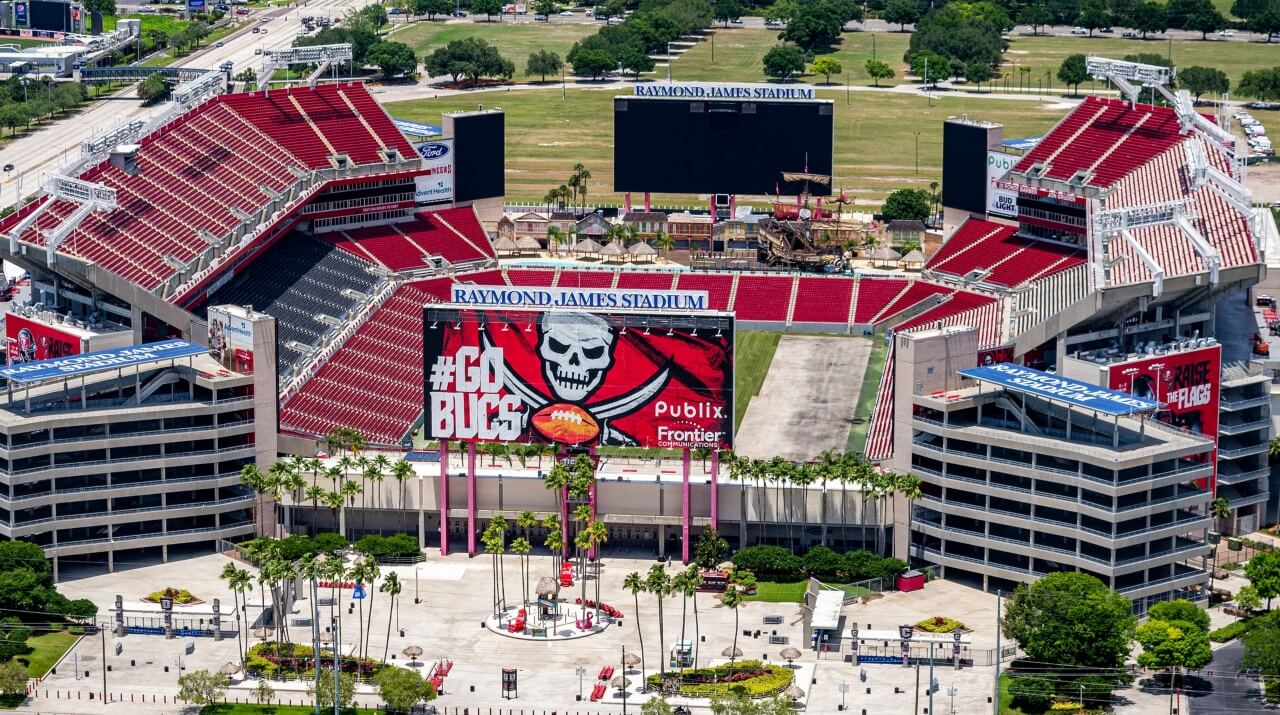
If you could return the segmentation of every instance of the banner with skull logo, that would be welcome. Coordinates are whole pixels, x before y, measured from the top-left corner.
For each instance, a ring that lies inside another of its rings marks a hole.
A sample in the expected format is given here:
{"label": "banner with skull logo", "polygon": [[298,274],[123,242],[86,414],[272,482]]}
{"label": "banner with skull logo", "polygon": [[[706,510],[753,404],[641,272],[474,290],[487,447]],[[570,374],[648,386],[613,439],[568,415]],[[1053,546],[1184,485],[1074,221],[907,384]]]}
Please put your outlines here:
{"label": "banner with skull logo", "polygon": [[646,329],[650,322],[646,314],[488,308],[427,308],[424,335],[426,431],[430,439],[473,441],[532,441],[579,445],[614,445],[647,447],[731,449],[733,413],[733,323],[717,329],[696,329],[693,319],[672,321],[672,315],[652,316],[656,328]]}

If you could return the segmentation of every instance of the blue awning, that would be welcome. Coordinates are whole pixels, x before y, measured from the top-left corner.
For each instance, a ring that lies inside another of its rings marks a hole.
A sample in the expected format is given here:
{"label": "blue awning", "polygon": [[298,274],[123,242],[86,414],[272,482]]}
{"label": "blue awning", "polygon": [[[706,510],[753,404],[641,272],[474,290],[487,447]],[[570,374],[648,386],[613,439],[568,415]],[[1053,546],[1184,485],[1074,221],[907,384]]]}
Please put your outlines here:
{"label": "blue awning", "polygon": [[1024,152],[1031,150],[1041,141],[1042,137],[1036,136],[1034,137],[1025,137],[1009,139],[1003,141],[1002,146]]}
{"label": "blue awning", "polygon": [[441,126],[417,122],[409,120],[392,118],[393,123],[402,132],[407,135],[425,138],[439,136],[444,133]]}
{"label": "blue awning", "polygon": [[1010,363],[1000,363],[994,365],[963,369],[958,372],[965,377],[999,385],[1008,390],[1064,402],[1070,405],[1115,416],[1152,412],[1159,408],[1159,403],[1127,393],[1076,381],[1057,375]]}
{"label": "blue awning", "polygon": [[0,368],[0,378],[6,378],[18,383],[31,383],[58,378],[74,377],[113,369],[136,366],[156,362],[200,355],[208,352],[208,348],[180,340],[173,339],[117,349],[99,351],[64,357],[16,364]]}

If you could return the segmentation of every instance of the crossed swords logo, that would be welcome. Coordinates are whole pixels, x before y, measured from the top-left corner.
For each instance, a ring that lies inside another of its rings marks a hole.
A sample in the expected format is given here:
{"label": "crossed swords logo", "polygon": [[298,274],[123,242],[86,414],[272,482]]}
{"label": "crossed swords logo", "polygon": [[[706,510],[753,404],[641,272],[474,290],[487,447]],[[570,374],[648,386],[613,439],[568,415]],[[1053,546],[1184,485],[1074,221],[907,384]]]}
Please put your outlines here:
{"label": "crossed swords logo", "polygon": [[[670,380],[670,369],[664,366],[647,381],[637,388],[620,396],[592,405],[580,404],[601,426],[600,443],[615,446],[637,446],[637,440],[609,424],[609,420],[631,414],[660,394]],[[506,390],[520,399],[529,409],[522,418],[526,423],[531,415],[553,402],[553,398],[545,395],[518,376],[504,358],[501,369],[501,382]],[[485,350],[495,346],[486,332],[481,330],[481,337]]]}

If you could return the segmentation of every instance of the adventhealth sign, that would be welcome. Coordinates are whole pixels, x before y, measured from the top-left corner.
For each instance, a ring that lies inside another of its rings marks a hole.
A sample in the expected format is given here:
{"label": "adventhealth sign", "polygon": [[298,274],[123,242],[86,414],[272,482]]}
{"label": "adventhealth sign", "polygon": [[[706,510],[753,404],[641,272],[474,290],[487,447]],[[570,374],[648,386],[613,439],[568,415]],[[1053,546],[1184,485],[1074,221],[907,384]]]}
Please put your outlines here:
{"label": "adventhealth sign", "polygon": [[724,99],[793,100],[816,100],[815,87],[782,87],[770,85],[681,83],[679,84],[636,84],[634,96],[641,97]]}
{"label": "adventhealth sign", "polygon": [[973,379],[998,385],[1015,391],[1037,395],[1066,402],[1074,406],[1097,411],[1115,416],[1154,411],[1160,406],[1152,400],[1137,397],[1128,393],[1079,382],[1056,375],[1010,363],[1000,363],[993,365],[960,370],[960,374]]}
{"label": "adventhealth sign", "polygon": [[623,290],[561,288],[495,288],[456,284],[452,288],[452,302],[458,304],[534,308],[555,308],[559,307],[601,309],[630,309],[700,311],[708,309],[708,293],[704,291],[666,291],[641,289]]}

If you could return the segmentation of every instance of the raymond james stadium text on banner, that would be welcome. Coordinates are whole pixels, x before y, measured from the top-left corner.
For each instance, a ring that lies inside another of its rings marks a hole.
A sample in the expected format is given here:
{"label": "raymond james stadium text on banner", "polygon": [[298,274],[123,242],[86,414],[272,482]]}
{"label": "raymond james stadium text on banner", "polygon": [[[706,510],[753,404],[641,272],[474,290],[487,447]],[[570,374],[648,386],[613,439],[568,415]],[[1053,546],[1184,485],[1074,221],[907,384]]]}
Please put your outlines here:
{"label": "raymond james stadium text on banner", "polygon": [[451,301],[458,304],[534,308],[568,308],[700,311],[707,310],[709,304],[707,291],[670,291],[639,289],[541,288],[497,288],[455,284],[452,288]]}
{"label": "raymond james stadium text on banner", "polygon": [[782,87],[771,85],[695,83],[680,83],[676,84],[639,84],[635,86],[634,97],[690,98],[757,100],[816,100],[816,91],[814,87]]}

